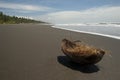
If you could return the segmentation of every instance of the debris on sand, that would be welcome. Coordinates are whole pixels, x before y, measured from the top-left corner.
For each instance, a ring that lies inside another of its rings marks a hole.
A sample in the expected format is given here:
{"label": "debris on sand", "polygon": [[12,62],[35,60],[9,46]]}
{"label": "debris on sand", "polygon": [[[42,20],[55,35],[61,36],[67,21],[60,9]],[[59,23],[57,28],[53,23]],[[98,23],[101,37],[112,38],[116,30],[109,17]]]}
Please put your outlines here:
{"label": "debris on sand", "polygon": [[71,61],[78,63],[82,65],[85,65],[94,64],[100,61],[104,55],[105,53],[105,51],[101,49],[95,48],[97,47],[90,46],[86,44],[81,42],[82,41],[70,41],[66,39],[63,39],[61,45],[61,49],[66,56],[70,58]]}

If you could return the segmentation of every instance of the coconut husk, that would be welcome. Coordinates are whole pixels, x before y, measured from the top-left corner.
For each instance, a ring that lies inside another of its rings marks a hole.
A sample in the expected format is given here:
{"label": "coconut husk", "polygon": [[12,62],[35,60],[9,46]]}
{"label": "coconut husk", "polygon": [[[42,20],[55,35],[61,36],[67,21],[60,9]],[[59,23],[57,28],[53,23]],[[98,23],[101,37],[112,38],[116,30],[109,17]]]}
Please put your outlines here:
{"label": "coconut husk", "polygon": [[70,60],[73,60],[71,61],[81,64],[85,65],[83,64],[94,64],[100,61],[105,53],[105,51],[101,49],[95,48],[97,47],[90,46],[80,41],[70,41],[66,39],[63,39],[61,45],[61,49],[66,56],[70,58]]}

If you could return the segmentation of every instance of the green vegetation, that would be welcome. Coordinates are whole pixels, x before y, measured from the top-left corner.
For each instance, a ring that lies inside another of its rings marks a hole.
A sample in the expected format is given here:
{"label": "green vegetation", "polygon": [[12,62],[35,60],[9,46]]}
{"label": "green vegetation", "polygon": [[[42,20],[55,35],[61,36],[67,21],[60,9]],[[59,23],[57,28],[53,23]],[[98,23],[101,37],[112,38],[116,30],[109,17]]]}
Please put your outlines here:
{"label": "green vegetation", "polygon": [[14,24],[27,23],[45,23],[45,22],[33,20],[32,19],[22,18],[23,17],[20,18],[15,16],[11,16],[3,14],[3,12],[0,12],[0,24]]}

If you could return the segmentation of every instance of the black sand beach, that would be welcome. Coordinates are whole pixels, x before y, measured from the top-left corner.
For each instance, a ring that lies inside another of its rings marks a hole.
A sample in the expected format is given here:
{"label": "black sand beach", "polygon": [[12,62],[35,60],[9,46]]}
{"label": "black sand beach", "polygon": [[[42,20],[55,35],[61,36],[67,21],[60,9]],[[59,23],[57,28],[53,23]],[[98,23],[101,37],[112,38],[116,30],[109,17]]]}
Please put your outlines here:
{"label": "black sand beach", "polygon": [[[0,80],[120,80],[120,40],[104,37],[93,35],[81,33],[67,31],[53,28],[48,25],[30,24],[21,24],[17,25],[0,25]],[[99,48],[102,48],[110,52],[111,56],[108,55],[110,54],[106,54],[100,62],[95,65],[92,65],[88,67],[82,67],[79,65],[73,63],[69,63],[68,59],[65,56],[62,52],[60,47],[61,43],[61,40],[64,38],[75,40],[80,40],[91,45],[95,46]],[[72,37],[69,36],[71,35]]]}

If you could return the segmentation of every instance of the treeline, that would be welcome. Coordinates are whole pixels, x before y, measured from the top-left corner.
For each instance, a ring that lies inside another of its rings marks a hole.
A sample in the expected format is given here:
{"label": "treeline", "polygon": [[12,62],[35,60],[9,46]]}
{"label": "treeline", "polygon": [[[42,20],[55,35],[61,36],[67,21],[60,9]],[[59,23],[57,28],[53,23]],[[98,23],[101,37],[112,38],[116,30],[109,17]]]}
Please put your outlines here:
{"label": "treeline", "polygon": [[0,12],[0,24],[14,24],[27,23],[45,23],[41,21],[38,21],[30,19],[19,17],[6,15],[2,12]]}

